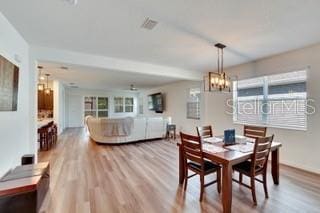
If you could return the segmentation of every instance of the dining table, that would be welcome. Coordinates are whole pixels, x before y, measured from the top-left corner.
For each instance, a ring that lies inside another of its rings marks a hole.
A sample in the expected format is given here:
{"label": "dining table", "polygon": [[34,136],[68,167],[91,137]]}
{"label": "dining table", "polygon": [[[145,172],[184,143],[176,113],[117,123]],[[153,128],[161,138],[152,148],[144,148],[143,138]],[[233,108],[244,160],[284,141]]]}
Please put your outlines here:
{"label": "dining table", "polygon": [[[252,154],[253,154],[254,140],[241,136],[236,136],[236,141],[235,145],[226,146],[223,141],[223,137],[219,136],[215,136],[217,137],[207,138],[202,140],[203,157],[215,163],[219,164],[222,168],[222,184],[221,197],[223,209],[223,213],[231,213],[232,205],[232,189],[233,165],[243,162],[251,158]],[[278,142],[272,142],[271,147],[271,172],[273,179],[274,184],[279,185],[279,148],[283,145]],[[183,149],[180,141],[176,144],[179,148],[179,184],[183,184],[185,177],[185,170],[184,162],[185,164]]]}

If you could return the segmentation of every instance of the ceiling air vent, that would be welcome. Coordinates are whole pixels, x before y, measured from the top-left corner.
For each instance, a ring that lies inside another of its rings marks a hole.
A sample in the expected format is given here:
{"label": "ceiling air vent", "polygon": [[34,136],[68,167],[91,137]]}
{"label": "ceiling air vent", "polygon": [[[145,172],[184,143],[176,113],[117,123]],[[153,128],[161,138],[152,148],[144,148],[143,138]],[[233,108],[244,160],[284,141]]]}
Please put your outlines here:
{"label": "ceiling air vent", "polygon": [[70,4],[71,5],[76,5],[78,2],[78,0],[62,0]]}
{"label": "ceiling air vent", "polygon": [[146,18],[141,27],[142,28],[146,29],[151,30],[158,24],[158,22],[149,18]]}

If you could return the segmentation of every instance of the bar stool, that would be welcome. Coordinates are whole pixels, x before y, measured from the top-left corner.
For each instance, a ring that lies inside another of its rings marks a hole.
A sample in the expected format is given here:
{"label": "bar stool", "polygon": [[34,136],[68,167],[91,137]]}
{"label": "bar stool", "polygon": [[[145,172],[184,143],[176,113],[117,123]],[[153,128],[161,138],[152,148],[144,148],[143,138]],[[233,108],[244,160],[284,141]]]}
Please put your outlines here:
{"label": "bar stool", "polygon": [[42,150],[44,149],[44,145],[47,149],[48,144],[47,146],[47,130],[45,126],[38,129],[39,138],[40,148],[40,150]]}
{"label": "bar stool", "polygon": [[54,145],[56,145],[58,137],[58,133],[57,124],[54,123],[52,127],[53,131],[53,141]]}
{"label": "bar stool", "polygon": [[166,133],[166,139],[169,140],[171,139],[169,138],[173,138],[175,141],[176,137],[176,125],[174,124],[167,124]]}
{"label": "bar stool", "polygon": [[52,121],[50,122],[45,126],[47,135],[46,134],[47,145],[47,149],[45,150],[49,150],[53,144],[54,142],[53,143],[54,135],[53,137],[54,133],[53,127],[54,123],[53,121]]}

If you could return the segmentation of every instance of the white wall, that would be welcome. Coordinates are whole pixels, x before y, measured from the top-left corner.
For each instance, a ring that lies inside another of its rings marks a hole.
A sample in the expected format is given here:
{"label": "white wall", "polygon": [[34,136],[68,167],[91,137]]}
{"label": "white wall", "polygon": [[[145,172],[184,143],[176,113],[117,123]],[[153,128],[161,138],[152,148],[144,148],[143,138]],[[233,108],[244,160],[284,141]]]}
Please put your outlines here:
{"label": "white wall", "polygon": [[[243,79],[265,75],[294,71],[303,68],[311,67],[310,68],[307,84],[308,97],[315,99],[316,114],[308,116],[308,131],[301,131],[273,128],[268,128],[267,134],[275,134],[275,140],[281,142],[283,145],[280,152],[280,162],[286,164],[314,172],[320,173],[320,158],[319,156],[320,144],[319,140],[320,136],[320,116],[319,112],[320,108],[320,45],[314,46],[282,54],[268,58],[230,68],[226,71],[231,75],[237,75],[239,79]],[[201,97],[202,99],[202,115],[200,121],[190,120],[186,119],[186,104],[185,91],[192,86],[192,82],[184,81],[148,91],[144,93],[144,110],[146,114],[150,114],[147,108],[146,95],[156,92],[164,92],[166,96],[167,107],[164,115],[171,116],[174,123],[178,124],[178,130],[180,130],[196,134],[195,127],[200,124],[212,124],[215,134],[223,134],[224,129],[232,128],[236,128],[238,134],[242,134],[243,130],[243,126],[233,124],[232,116],[226,113],[226,103],[227,99],[232,98],[232,94],[218,93],[203,93]]]}
{"label": "white wall", "polygon": [[[67,118],[68,122],[67,127],[80,127],[84,126],[84,96],[93,96],[108,97],[109,105],[109,113],[108,111],[109,118],[116,118],[129,116],[134,117],[137,115],[138,105],[138,96],[137,92],[115,91],[94,90],[86,89],[70,89],[70,88],[66,90],[66,106]],[[133,97],[135,105],[133,113],[114,113],[114,97]]]}
{"label": "white wall", "polygon": [[[201,115],[201,120],[189,119],[187,119],[186,105],[188,97],[188,93],[190,88],[194,88],[201,87],[201,82],[197,81],[181,81],[176,83],[165,85],[161,87],[143,91],[140,94],[143,100],[143,108],[144,114],[142,115],[149,116],[157,116],[172,117],[172,123],[177,125],[177,135],[181,131],[186,133],[195,134],[195,126],[201,125],[201,121],[203,119],[203,115]],[[160,92],[164,94],[164,99],[165,109],[162,114],[151,111],[148,108],[148,95],[152,94]],[[204,106],[201,104],[201,108]]]}
{"label": "white wall", "polygon": [[[29,47],[27,43],[0,12],[0,54],[15,64],[20,68],[19,75],[18,104],[18,109],[14,112],[0,112],[0,134],[1,138],[0,141],[0,177],[6,173],[10,169],[20,164],[20,159],[23,154],[35,153],[35,144],[33,140],[35,135],[34,130],[34,126],[35,113],[33,108],[35,105],[35,93],[30,93],[33,89],[33,84],[31,87],[34,77],[34,73],[29,70]],[[20,60],[20,62],[15,59],[17,55]]]}
{"label": "white wall", "polygon": [[66,117],[65,111],[66,107],[65,100],[65,90],[64,86],[61,82],[57,81],[53,81],[53,85],[54,97],[53,96],[54,110],[53,116],[54,118],[56,124],[57,122],[58,130],[58,134],[61,134],[64,130],[66,126],[66,121],[65,117]]}

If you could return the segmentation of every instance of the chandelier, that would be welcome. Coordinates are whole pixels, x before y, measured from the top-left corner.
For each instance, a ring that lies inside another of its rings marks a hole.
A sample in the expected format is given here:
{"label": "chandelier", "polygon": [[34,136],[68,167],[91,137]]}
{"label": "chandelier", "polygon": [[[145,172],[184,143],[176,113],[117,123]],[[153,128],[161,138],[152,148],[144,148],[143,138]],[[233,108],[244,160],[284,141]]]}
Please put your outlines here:
{"label": "chandelier", "polygon": [[223,59],[224,53],[223,51],[226,46],[224,44],[218,43],[214,45],[217,49],[218,58],[217,59],[217,72],[209,72],[207,76],[204,77],[204,90],[210,92],[214,91],[227,92],[231,92],[231,79],[224,71],[224,63]]}
{"label": "chandelier", "polygon": [[46,88],[44,89],[45,93],[45,94],[49,95],[51,92],[52,91],[50,87],[49,89],[49,78],[50,74],[44,74],[46,75],[47,85],[46,83]]}
{"label": "chandelier", "polygon": [[43,91],[45,88],[45,84],[41,83],[41,81],[45,80],[44,76],[42,76],[42,71],[43,67],[41,66],[36,67],[39,69],[39,73],[38,84],[37,86],[39,91]]}

